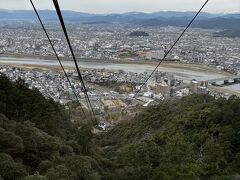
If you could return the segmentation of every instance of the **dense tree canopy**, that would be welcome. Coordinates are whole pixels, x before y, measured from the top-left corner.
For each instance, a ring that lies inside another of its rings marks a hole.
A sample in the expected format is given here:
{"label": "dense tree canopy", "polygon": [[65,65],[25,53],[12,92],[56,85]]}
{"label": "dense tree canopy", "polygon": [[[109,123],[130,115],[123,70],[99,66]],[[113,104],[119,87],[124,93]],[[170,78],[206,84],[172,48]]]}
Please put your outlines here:
{"label": "dense tree canopy", "polygon": [[99,135],[91,134],[91,128],[87,125],[82,125],[79,129],[71,123],[64,107],[50,99],[46,99],[35,89],[30,91],[23,81],[11,82],[4,76],[0,74],[0,178],[5,180],[20,179],[30,180],[35,179],[39,180],[72,179],[141,179],[214,179],[240,179],[240,99],[234,96],[227,100],[223,98],[216,99],[206,95],[193,95],[177,100],[162,101],[159,105],[147,108],[133,119],[129,121],[124,121],[107,132]]}
{"label": "dense tree canopy", "polygon": [[240,166],[239,167],[240,143],[240,99],[234,96],[227,100],[223,98],[216,100],[212,97],[205,95],[192,95],[179,100],[165,101],[156,106],[147,109],[134,119],[120,124],[103,136],[100,143],[104,148],[104,154],[119,166],[114,173],[122,172],[122,179],[216,179],[223,178],[230,179],[239,178]]}
{"label": "dense tree canopy", "polygon": [[32,90],[28,89],[27,85],[21,80],[14,82],[10,82],[8,78],[0,74],[0,161],[0,175],[4,180],[23,179],[37,179],[41,180],[50,179],[89,179],[91,176],[98,180],[100,176],[98,172],[102,171],[97,161],[91,158],[92,154],[92,137],[91,130],[87,125],[83,126],[80,130],[72,124],[63,106],[62,106],[50,99],[45,99],[36,89]]}
{"label": "dense tree canopy", "polygon": [[67,117],[63,107],[57,103],[56,103],[51,99],[45,99],[37,89],[30,90],[24,82],[24,81],[20,79],[13,83],[8,80],[8,78],[1,74],[0,81],[0,112],[6,116],[10,119],[19,122],[30,121],[36,125],[39,128],[52,135],[66,136],[66,129],[70,128],[70,123]]}

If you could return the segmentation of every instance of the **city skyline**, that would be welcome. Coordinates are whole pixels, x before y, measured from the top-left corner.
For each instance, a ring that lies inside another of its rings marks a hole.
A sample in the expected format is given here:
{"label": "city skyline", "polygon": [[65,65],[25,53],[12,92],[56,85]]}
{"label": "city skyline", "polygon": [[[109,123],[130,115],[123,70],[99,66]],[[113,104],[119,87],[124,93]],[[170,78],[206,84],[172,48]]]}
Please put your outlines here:
{"label": "city skyline", "polygon": [[[160,0],[156,0],[151,3],[146,0],[113,0],[85,0],[76,2],[75,0],[59,0],[59,4],[63,10],[70,10],[74,11],[101,14],[117,13],[134,12],[145,12],[147,13],[161,11],[197,11],[206,0],[185,0],[184,2],[179,0],[171,0],[167,1]],[[232,0],[210,0],[208,4],[203,11],[211,13],[227,13],[240,12],[240,1]],[[21,10],[31,10],[32,8],[28,0],[1,0],[0,5],[0,9]],[[47,9],[51,10],[54,9],[52,1],[46,0],[35,0],[34,2],[38,9]]]}

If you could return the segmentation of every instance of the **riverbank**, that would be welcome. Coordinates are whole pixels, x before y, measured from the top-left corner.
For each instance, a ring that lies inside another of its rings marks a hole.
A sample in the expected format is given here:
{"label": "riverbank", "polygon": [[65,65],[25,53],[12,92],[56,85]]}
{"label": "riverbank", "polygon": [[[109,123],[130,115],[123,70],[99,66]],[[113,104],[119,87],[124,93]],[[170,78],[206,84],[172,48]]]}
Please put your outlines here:
{"label": "riverbank", "polygon": [[[203,71],[217,73],[228,76],[231,75],[230,73],[223,71],[218,70],[212,67],[210,67],[204,64],[195,64],[176,62],[170,61],[166,61],[161,64],[161,67],[166,68],[180,69],[184,70],[197,71]],[[103,59],[83,58],[77,58],[77,61],[80,62],[102,64],[116,64],[114,65],[123,64],[133,67],[136,65],[141,65],[152,66],[153,68],[159,64],[159,61],[146,61],[140,60],[142,61],[136,61],[124,59],[118,60]],[[0,54],[0,58],[8,58],[18,60],[27,59],[31,59],[35,60],[42,61],[48,60],[57,61],[55,56],[34,56],[26,55],[6,54]],[[66,64],[73,61],[74,60],[70,57],[61,57],[60,60]],[[40,67],[45,69],[47,65],[40,65],[32,64],[33,67]],[[54,65],[51,65],[51,68],[58,69],[58,64]],[[75,69],[71,66],[66,66],[67,69]],[[30,65],[28,64],[22,64],[22,66],[26,66],[30,67]],[[14,65],[18,66],[18,62]],[[0,63],[5,63],[3,62],[0,61]],[[85,69],[87,68],[82,68]],[[125,69],[120,69],[123,70]]]}
{"label": "riverbank", "polygon": [[220,93],[225,94],[232,94],[237,96],[240,97],[240,88],[239,90],[234,88],[232,88],[228,86],[222,86],[224,87],[216,86],[209,86],[208,88],[211,90],[213,90]]}
{"label": "riverbank", "polygon": [[[221,71],[209,66],[201,64],[187,64],[176,62],[163,62],[159,68],[159,71],[168,73],[172,74],[177,78],[189,83],[190,80],[195,79],[199,81],[206,81],[218,78],[228,77],[232,76],[231,74],[223,71]],[[143,73],[146,72],[151,73],[158,63],[159,62],[152,62],[146,61],[136,62],[132,61],[114,62],[115,63],[105,61],[87,60],[82,61],[78,59],[79,65],[81,70],[104,69],[102,70],[112,72],[114,71],[123,70],[127,72]],[[38,59],[37,57],[29,58],[31,57],[26,58],[6,57],[0,57],[0,64],[6,65],[10,65],[16,67],[33,70],[44,71],[63,71],[59,65],[57,60],[53,58],[48,59],[45,57],[40,57],[43,59]],[[240,95],[240,90],[233,87],[226,87],[222,88],[213,88],[220,92],[233,94]],[[69,59],[70,60],[62,60],[62,63],[66,69],[70,70],[74,70],[75,68],[73,61]]]}

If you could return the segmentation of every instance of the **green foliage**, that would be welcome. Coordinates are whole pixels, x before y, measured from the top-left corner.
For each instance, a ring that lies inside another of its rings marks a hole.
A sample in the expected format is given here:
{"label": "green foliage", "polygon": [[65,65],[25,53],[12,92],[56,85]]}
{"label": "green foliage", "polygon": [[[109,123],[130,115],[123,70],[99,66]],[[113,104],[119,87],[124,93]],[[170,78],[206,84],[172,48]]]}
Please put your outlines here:
{"label": "green foliage", "polygon": [[100,169],[98,163],[91,158],[83,155],[92,154],[93,143],[91,129],[88,125],[82,126],[80,130],[72,124],[65,112],[64,108],[50,99],[46,99],[36,90],[29,90],[21,79],[15,83],[11,82],[4,76],[0,76],[0,157],[0,175],[4,180],[21,179],[37,179],[41,180],[48,179],[99,179],[100,175],[97,173]]}
{"label": "green foliage", "polygon": [[79,132],[78,130],[77,137],[78,143],[82,145],[82,147],[81,151],[84,155],[88,155],[92,153],[91,151],[92,147],[92,141],[93,135],[91,131],[92,127],[89,125],[82,125],[81,129],[80,130]]}
{"label": "green foliage", "polygon": [[33,174],[35,175],[31,175],[24,178],[24,180],[46,180],[48,179],[44,176],[42,176],[38,174]]}
{"label": "green foliage", "polygon": [[19,180],[26,176],[27,174],[27,172],[25,168],[22,164],[18,163],[15,162],[10,155],[3,153],[1,153],[0,156],[0,173],[1,177],[5,180],[10,180],[14,179]]}
{"label": "green foliage", "polygon": [[149,34],[145,32],[141,31],[136,31],[132,32],[128,35],[134,37],[148,36],[149,36]]}
{"label": "green foliage", "polygon": [[81,179],[120,179],[124,180],[131,179],[170,179],[188,180],[197,179],[221,180],[239,179],[240,165],[240,99],[234,96],[227,100],[223,98],[218,99],[205,95],[193,95],[177,100],[162,101],[159,105],[150,107],[142,112],[130,121],[124,121],[106,133],[93,136],[90,125],[83,125],[78,128],[73,125],[63,107],[50,99],[46,99],[36,90],[29,90],[22,80],[12,83],[4,76],[0,76],[0,179],[9,180],[16,179],[34,179],[45,180],[66,179],[70,180]]}
{"label": "green foliage", "polygon": [[4,129],[0,127],[0,138],[1,136],[0,143],[0,152],[4,152],[12,154],[22,153],[24,150],[24,146],[22,138],[19,136],[18,136],[12,132],[7,131]]}
{"label": "green foliage", "polygon": [[71,176],[71,174],[67,168],[66,165],[60,165],[56,166],[52,168],[47,171],[46,176],[49,180],[53,180],[58,179],[60,180],[67,179]]}
{"label": "green foliage", "polygon": [[145,111],[141,113],[133,120],[124,122],[116,126],[105,135],[102,135],[100,143],[104,150],[103,154],[119,166],[111,175],[109,179],[117,179],[121,173],[121,179],[214,179],[218,178],[227,179],[237,177],[240,171],[239,161],[240,143],[240,99],[234,96],[227,100],[222,98],[216,100],[212,97],[205,95],[199,95],[195,94],[179,100],[164,101],[158,105],[149,108]]}
{"label": "green foliage", "polygon": [[8,80],[8,78],[3,75],[0,75],[0,112],[9,118],[9,119],[14,120],[19,122],[23,122],[28,120],[35,124],[39,128],[51,135],[58,135],[62,137],[66,137],[67,135],[66,131],[70,128],[70,122],[67,117],[63,107],[57,103],[56,103],[51,99],[45,99],[37,89],[30,90],[24,82],[24,81],[20,79],[13,83]]}
{"label": "green foliage", "polygon": [[154,178],[155,179],[194,179],[198,176],[200,175],[199,169],[201,166],[201,161],[196,160],[198,159],[197,154],[194,152],[193,147],[194,149],[193,144],[191,144],[185,141],[184,136],[185,135],[180,134],[176,134],[176,135],[168,139],[166,144],[160,156],[159,165],[155,171]]}

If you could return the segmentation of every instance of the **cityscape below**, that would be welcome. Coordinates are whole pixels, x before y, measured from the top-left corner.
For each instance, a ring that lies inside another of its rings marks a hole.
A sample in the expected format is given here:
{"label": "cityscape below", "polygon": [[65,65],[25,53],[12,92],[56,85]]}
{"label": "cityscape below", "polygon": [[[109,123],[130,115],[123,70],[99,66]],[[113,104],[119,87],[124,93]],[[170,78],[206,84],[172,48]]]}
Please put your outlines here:
{"label": "cityscape below", "polygon": [[[102,122],[111,126],[126,118],[122,112],[131,118],[136,114],[138,105],[151,106],[165,99],[171,99],[180,98],[195,93],[209,94],[215,97],[229,97],[233,95],[240,96],[240,50],[239,46],[240,38],[219,35],[222,29],[191,28],[182,38],[148,82],[144,84],[154,67],[163,57],[182,31],[182,27],[172,26],[141,26],[128,23],[111,23],[101,22],[83,23],[67,22],[71,42],[82,72],[83,78],[87,85],[88,92],[95,112]],[[13,82],[19,78],[24,79],[31,89],[36,88],[45,96],[63,104],[76,100],[72,89],[54,57],[52,49],[43,31],[37,22],[18,20],[8,21],[4,20],[0,25],[0,64],[0,72],[6,74]],[[46,26],[55,48],[65,67],[77,94],[85,108],[87,108],[82,90],[82,84],[77,81],[77,74],[65,38],[58,23],[47,21]],[[142,88],[136,99],[133,95]]]}
{"label": "cityscape below", "polygon": [[[240,180],[240,173],[240,16],[240,12],[230,12],[231,9],[238,9],[236,1],[230,0],[203,1],[203,5],[193,11],[158,11],[150,13],[147,8],[142,12],[126,12],[136,0],[131,0],[127,9],[118,8],[120,13],[86,13],[61,9],[66,9],[74,4],[73,0],[61,2],[59,7],[58,0],[51,0],[56,10],[42,10],[50,1],[36,1],[30,0],[29,7],[16,1],[14,7],[23,7],[23,10],[8,10],[0,7],[0,180],[58,180],[82,180],[139,180],[143,179],[184,180],[192,179],[203,180]],[[114,0],[106,9],[114,11],[120,1]],[[194,3],[201,4],[199,0],[189,0],[188,10],[193,8]],[[174,9],[180,9],[185,7],[177,7],[179,0],[170,0]],[[94,0],[87,2],[74,2],[78,4],[95,4]],[[226,5],[226,10],[230,13],[221,13],[222,4]],[[145,8],[141,4],[144,0],[140,0],[135,8]],[[8,1],[5,8],[11,6],[14,1]],[[218,2],[214,11],[213,4]],[[101,10],[100,4],[96,9]],[[102,0],[103,4],[109,0]]]}

